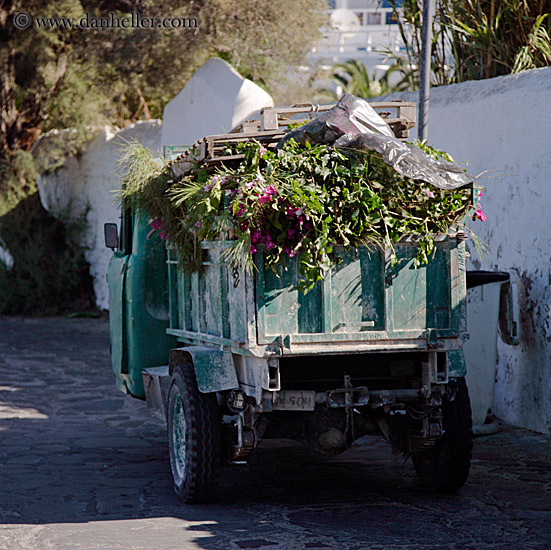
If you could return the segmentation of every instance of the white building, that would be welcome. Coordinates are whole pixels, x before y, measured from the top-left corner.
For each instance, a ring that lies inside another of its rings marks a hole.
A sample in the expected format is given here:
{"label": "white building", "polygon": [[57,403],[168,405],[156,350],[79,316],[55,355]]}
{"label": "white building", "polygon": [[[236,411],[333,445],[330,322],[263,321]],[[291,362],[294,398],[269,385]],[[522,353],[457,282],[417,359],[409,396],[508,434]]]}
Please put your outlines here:
{"label": "white building", "polygon": [[[400,35],[399,28],[389,0],[328,0],[329,8],[329,26],[322,29],[323,38],[313,49],[309,57],[311,63],[329,66],[351,60],[359,60],[364,63],[370,74],[375,74],[378,79],[383,75],[390,65],[391,61],[384,61],[388,56],[387,50],[398,53],[405,48]],[[396,0],[397,6],[402,1]]]}

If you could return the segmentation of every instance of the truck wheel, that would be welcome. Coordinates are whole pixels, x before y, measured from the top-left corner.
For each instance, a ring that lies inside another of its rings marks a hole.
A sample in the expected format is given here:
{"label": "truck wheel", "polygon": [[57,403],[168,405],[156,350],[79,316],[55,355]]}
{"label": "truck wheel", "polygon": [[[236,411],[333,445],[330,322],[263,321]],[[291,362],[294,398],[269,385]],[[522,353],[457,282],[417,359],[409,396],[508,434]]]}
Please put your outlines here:
{"label": "truck wheel", "polygon": [[183,364],[175,367],[170,388],[168,407],[168,437],[170,461],[175,491],[184,502],[189,503],[204,502],[211,497],[218,478],[220,463],[221,428],[217,401],[214,394],[204,394],[199,391],[193,366],[189,364]]}
{"label": "truck wheel", "polygon": [[435,444],[433,448],[412,455],[413,463],[417,474],[422,484],[429,489],[442,492],[455,492],[465,484],[469,474],[472,452],[472,423],[470,402],[466,383],[464,377],[453,380],[457,389],[454,400],[444,399],[442,408],[444,435]]}

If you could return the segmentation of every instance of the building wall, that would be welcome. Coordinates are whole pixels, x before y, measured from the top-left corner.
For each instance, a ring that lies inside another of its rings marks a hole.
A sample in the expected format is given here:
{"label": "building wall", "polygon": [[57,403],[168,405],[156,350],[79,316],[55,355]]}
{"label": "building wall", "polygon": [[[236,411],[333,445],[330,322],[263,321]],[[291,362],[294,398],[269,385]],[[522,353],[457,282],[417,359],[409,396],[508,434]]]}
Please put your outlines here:
{"label": "building wall", "polygon": [[[489,254],[480,259],[471,245],[470,269],[509,271],[518,282],[520,314],[520,345],[506,345],[498,339],[498,359],[494,408],[496,415],[508,423],[548,434],[551,430],[551,249],[549,224],[551,203],[551,151],[549,137],[551,122],[551,67],[482,81],[470,82],[432,89],[430,98],[429,143],[452,154],[458,162],[468,163],[467,170],[475,176],[484,171],[493,171],[480,176],[479,183],[483,185],[482,209],[487,216],[487,221],[469,223],[472,230],[492,248]],[[418,94],[397,94],[389,97],[418,101]]]}
{"label": "building wall", "polygon": [[[93,279],[97,307],[101,309],[109,309],[108,289],[106,279],[107,267],[112,254],[112,250],[105,248],[103,232],[104,223],[115,222],[120,226],[120,212],[116,200],[116,195],[121,186],[118,163],[125,144],[132,140],[136,140],[158,153],[161,133],[161,123],[157,120],[148,121],[138,122],[118,131],[106,127],[87,145],[86,149],[80,156],[68,158],[63,167],[52,174],[42,175],[38,181],[38,185],[41,201],[44,207],[54,215],[63,211],[77,217],[87,211],[86,217],[87,227],[84,233],[82,243],[85,249],[85,257],[90,266],[90,273]],[[47,135],[44,145],[47,149]]]}

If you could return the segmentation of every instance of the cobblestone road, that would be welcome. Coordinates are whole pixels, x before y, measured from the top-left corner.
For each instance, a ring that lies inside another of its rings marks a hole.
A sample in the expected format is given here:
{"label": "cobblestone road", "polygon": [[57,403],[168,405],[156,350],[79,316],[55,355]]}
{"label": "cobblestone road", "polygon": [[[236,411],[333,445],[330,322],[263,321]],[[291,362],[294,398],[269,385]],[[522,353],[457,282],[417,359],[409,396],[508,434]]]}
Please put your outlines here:
{"label": "cobblestone road", "polygon": [[337,459],[312,461],[298,448],[268,448],[259,450],[248,467],[224,470],[218,501],[211,505],[182,506],[172,492],[164,428],[147,415],[144,403],[122,395],[115,387],[108,354],[108,326],[104,320],[30,319],[0,318],[0,550],[182,549],[229,550],[369,549],[544,550],[551,549],[551,438],[507,426],[502,433],[476,440],[471,481],[458,495],[442,497],[425,494],[418,485],[411,465],[393,456],[380,440],[367,438]]}

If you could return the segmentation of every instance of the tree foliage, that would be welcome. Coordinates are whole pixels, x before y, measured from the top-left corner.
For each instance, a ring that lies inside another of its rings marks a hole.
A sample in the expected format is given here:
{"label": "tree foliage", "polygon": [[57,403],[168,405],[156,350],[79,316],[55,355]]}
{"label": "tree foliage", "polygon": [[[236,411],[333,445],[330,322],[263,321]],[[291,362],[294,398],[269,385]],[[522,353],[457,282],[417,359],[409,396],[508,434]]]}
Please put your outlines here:
{"label": "tree foliage", "polygon": [[[19,148],[28,149],[39,134],[53,128],[85,128],[102,120],[123,126],[140,118],[160,117],[165,103],[181,89],[196,68],[209,57],[217,54],[232,63],[247,76],[268,88],[286,67],[301,61],[318,32],[322,19],[323,0],[173,0],[163,3],[147,0],[0,0],[0,149],[11,152]],[[34,17],[71,17],[78,20],[88,13],[94,17],[105,16],[111,12],[120,17],[136,12],[148,17],[187,17],[197,19],[197,27],[173,29],[127,28],[89,28],[85,29],[39,28],[34,24],[22,31],[14,27],[14,15],[23,11]]]}
{"label": "tree foliage", "polygon": [[332,68],[331,75],[331,79],[340,86],[343,92],[364,98],[377,96],[389,93],[393,91],[385,77],[381,79],[377,79],[375,75],[371,75],[363,63],[359,60],[350,60],[336,65]]}
{"label": "tree foliage", "polygon": [[[471,80],[490,78],[533,68],[551,66],[551,0],[436,0],[436,10],[433,25],[432,60],[432,71],[433,83],[438,85]],[[405,0],[399,2],[391,1],[395,9],[403,9],[400,27],[407,51],[410,80],[418,83],[418,70],[421,48],[422,12],[423,0]]]}

